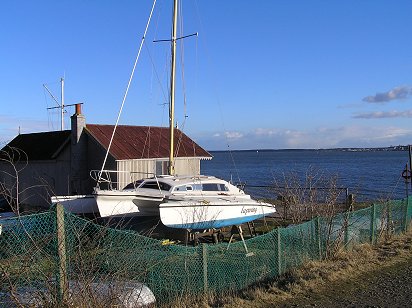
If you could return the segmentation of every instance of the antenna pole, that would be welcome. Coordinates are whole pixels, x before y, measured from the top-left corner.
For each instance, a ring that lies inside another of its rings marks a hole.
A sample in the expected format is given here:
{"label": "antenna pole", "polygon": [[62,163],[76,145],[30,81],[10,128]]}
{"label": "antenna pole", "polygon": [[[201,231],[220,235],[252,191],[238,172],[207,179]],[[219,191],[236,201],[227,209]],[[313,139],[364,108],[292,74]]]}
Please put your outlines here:
{"label": "antenna pole", "polygon": [[173,24],[171,46],[171,75],[170,94],[169,117],[170,139],[170,143],[169,164],[168,171],[169,175],[174,175],[175,170],[174,169],[174,115],[175,93],[175,84],[176,58],[175,53],[176,55],[177,26],[178,4],[178,0],[174,0],[173,19]]}
{"label": "antenna pole", "polygon": [[64,128],[64,78],[61,78],[61,129],[63,132]]}

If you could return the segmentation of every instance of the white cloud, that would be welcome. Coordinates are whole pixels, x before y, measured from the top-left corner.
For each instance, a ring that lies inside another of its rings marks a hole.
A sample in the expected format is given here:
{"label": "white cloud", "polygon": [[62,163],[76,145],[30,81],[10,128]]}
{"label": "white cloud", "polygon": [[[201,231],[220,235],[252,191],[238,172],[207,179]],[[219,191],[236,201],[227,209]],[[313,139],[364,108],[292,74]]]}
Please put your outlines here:
{"label": "white cloud", "polygon": [[374,95],[363,98],[363,101],[370,103],[383,103],[388,102],[394,100],[402,100],[406,99],[410,96],[412,95],[412,87],[408,86],[399,86],[401,87],[396,87],[393,89],[389,91],[381,93],[377,93]]}
{"label": "white cloud", "polygon": [[259,128],[251,131],[239,133],[230,132],[231,138],[226,138],[221,133],[219,138],[214,137],[218,134],[209,133],[209,137],[203,136],[196,139],[202,146],[209,150],[238,149],[275,149],[298,148],[323,148],[346,147],[371,147],[388,146],[394,144],[409,144],[412,137],[412,129],[407,129],[393,126],[385,127],[380,127],[360,126],[352,125],[332,128],[328,127],[319,127],[315,129],[302,131],[302,130],[267,128]]}
{"label": "white cloud", "polygon": [[241,132],[233,131],[231,132],[225,132],[224,134],[227,139],[239,139],[243,137],[244,136]]}
{"label": "white cloud", "polygon": [[408,118],[412,117],[412,110],[401,111],[397,111],[396,110],[392,111],[380,111],[376,112],[366,113],[355,114],[352,118],[368,119],[372,119],[393,118]]}

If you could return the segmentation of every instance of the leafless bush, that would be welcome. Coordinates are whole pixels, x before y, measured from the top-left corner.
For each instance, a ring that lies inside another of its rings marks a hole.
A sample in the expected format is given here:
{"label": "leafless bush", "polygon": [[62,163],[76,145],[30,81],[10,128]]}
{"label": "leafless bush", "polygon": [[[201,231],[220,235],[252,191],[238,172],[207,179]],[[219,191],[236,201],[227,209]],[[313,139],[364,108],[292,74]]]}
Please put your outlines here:
{"label": "leafless bush", "polygon": [[14,213],[18,215],[20,214],[20,197],[23,192],[19,190],[20,180],[20,173],[27,167],[28,163],[28,158],[26,153],[16,148],[8,147],[6,149],[0,151],[0,162],[1,166],[0,171],[0,196],[4,198],[11,208]]}
{"label": "leafless bush", "polygon": [[334,214],[339,211],[342,211],[342,204],[338,205],[338,201],[345,195],[344,190],[338,186],[338,175],[329,175],[320,171],[310,167],[303,176],[294,171],[282,175],[282,178],[274,178],[274,192],[282,202],[283,208],[283,219],[291,219],[293,223],[299,223],[308,220],[318,216],[329,216]]}

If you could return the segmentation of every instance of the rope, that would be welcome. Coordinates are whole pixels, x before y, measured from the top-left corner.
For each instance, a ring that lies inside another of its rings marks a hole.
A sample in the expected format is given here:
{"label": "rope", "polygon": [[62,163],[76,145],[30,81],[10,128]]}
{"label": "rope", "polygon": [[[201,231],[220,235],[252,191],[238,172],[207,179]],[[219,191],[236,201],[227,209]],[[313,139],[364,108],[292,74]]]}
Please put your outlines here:
{"label": "rope", "polygon": [[154,0],[152,8],[146,26],[139,48],[130,77],[127,85],[126,89],[118,115],[109,144],[104,160],[101,170],[100,170],[97,183],[100,183],[101,179],[101,176],[105,166],[108,156],[114,137],[120,118],[128,93],[134,74],[140,55],[145,39],[151,19],[152,17],[156,2],[156,0]]}

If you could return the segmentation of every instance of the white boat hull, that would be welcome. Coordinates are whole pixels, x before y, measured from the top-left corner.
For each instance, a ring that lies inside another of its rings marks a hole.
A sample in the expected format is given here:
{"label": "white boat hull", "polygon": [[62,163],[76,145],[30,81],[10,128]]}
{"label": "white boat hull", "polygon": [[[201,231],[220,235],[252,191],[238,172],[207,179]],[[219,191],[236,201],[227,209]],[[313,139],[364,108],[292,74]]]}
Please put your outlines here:
{"label": "white boat hull", "polygon": [[195,229],[203,229],[220,228],[233,225],[238,225],[258,219],[276,212],[275,208],[273,205],[248,199],[240,198],[235,199],[231,198],[216,198],[204,200],[192,200],[176,201],[172,200],[159,205],[160,215],[161,220],[164,225],[174,228]]}
{"label": "white boat hull", "polygon": [[163,200],[163,196],[154,194],[152,195],[141,195],[137,194],[133,191],[118,191],[102,190],[95,193],[96,203],[101,217],[138,217],[159,216],[159,205]]}
{"label": "white boat hull", "polygon": [[98,213],[98,208],[95,199],[93,195],[75,195],[71,196],[52,196],[51,199],[52,204],[56,204],[58,203],[62,204],[65,210],[75,214],[94,214]]}

